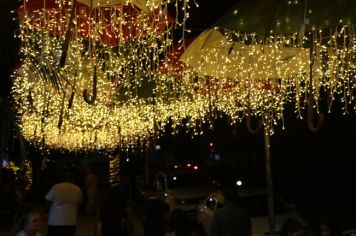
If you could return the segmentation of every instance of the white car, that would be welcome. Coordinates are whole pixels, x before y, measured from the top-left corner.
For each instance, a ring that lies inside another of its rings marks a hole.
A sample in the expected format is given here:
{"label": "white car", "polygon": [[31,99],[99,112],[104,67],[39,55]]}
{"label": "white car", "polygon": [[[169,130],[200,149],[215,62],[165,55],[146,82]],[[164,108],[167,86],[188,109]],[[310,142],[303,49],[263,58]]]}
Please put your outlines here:
{"label": "white car", "polygon": [[216,188],[209,180],[201,170],[192,168],[190,169],[179,169],[163,172],[158,172],[155,178],[154,183],[156,190],[156,196],[166,202],[167,202],[171,210],[178,208],[183,210],[190,215],[196,215],[198,205],[208,196],[211,192],[216,190]]}
{"label": "white car", "polygon": [[[239,192],[239,199],[241,207],[245,209],[250,214],[252,226],[252,236],[263,236],[269,234],[269,230],[268,211],[266,190],[262,188],[254,188],[252,189],[241,189]],[[213,216],[216,210],[224,206],[224,198],[221,192],[215,192],[211,194],[199,205],[197,215],[199,224],[202,226],[207,236],[211,236],[211,225]],[[276,233],[280,230],[282,225],[287,218],[290,218],[298,220],[304,225],[306,225],[299,215],[294,212],[292,207],[279,197],[280,196],[274,195],[275,211]]]}

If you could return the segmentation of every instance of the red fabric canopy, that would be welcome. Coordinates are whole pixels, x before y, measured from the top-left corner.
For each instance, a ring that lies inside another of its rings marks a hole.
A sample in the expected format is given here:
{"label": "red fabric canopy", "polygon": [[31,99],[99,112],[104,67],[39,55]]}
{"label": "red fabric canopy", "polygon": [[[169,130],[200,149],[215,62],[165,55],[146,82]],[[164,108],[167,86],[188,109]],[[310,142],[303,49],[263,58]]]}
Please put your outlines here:
{"label": "red fabric canopy", "polygon": [[183,42],[175,44],[171,51],[167,53],[167,56],[165,61],[161,61],[159,68],[160,73],[163,74],[167,74],[172,69],[174,74],[179,74],[183,69],[183,64],[179,59],[180,57],[183,53],[186,47],[188,47],[190,43],[195,39],[193,38],[188,38],[184,40],[184,45]]}
{"label": "red fabric canopy", "polygon": [[[76,9],[76,26],[71,37],[96,38],[101,44],[116,45],[122,40],[126,40],[151,33],[159,34],[167,27],[167,23],[171,24],[175,21],[169,14],[167,16],[158,9],[150,14],[145,22],[149,27],[150,32],[140,24],[138,23],[138,19],[143,10],[132,4],[120,4],[102,7],[91,8],[84,4],[77,2]],[[67,23],[62,20],[70,17],[63,18],[63,16],[70,14],[71,6],[67,4],[60,7],[54,0],[31,0],[20,7],[18,11],[21,23],[23,24],[25,19],[26,14],[29,18],[29,24],[35,28],[47,30],[54,35],[64,35],[66,31]]]}

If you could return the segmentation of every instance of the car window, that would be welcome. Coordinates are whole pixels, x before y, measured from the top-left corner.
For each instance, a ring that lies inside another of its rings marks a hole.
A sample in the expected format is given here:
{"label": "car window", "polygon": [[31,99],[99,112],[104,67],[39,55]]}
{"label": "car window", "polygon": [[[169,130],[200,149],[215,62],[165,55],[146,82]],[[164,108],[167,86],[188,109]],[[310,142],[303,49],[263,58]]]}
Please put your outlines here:
{"label": "car window", "polygon": [[215,210],[216,200],[212,198],[208,198],[206,201],[206,205],[205,203],[206,207],[207,207],[212,210],[214,211]]}
{"label": "car window", "polygon": [[[250,196],[244,196],[239,198],[240,203],[241,207],[245,209],[249,213],[251,217],[256,217],[267,216],[268,212],[267,195],[254,195]],[[275,206],[274,206],[276,215],[277,214],[281,214],[286,213],[290,210],[289,209],[280,199],[275,197],[274,199],[275,201]]]}
{"label": "car window", "polygon": [[208,178],[201,172],[188,172],[186,173],[180,173],[173,175],[169,175],[167,178],[167,182],[168,188],[172,189],[179,188],[190,187],[197,186],[206,185],[210,184]]}

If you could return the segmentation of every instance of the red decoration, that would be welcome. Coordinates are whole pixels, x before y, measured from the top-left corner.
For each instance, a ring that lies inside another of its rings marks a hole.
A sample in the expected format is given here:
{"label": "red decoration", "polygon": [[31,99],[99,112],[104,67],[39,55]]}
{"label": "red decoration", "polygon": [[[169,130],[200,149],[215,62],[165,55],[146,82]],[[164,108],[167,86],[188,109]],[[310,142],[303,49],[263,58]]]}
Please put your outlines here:
{"label": "red decoration", "polygon": [[[91,8],[84,4],[78,2],[76,8],[76,19],[77,25],[71,36],[73,37],[92,38],[99,39],[99,43],[110,45],[117,45],[122,40],[127,40],[150,33],[154,33],[159,34],[167,27],[167,23],[172,24],[175,20],[169,15],[165,15],[158,9],[150,14],[145,23],[150,24],[150,32],[144,27],[138,23],[138,19],[143,10],[132,4],[120,4],[102,7]],[[65,35],[67,24],[63,20],[63,15],[70,14],[71,6],[67,2],[61,7],[53,0],[31,0],[20,7],[18,11],[21,22],[24,22],[26,13],[30,20],[29,24],[35,28],[47,30],[54,35]]]}

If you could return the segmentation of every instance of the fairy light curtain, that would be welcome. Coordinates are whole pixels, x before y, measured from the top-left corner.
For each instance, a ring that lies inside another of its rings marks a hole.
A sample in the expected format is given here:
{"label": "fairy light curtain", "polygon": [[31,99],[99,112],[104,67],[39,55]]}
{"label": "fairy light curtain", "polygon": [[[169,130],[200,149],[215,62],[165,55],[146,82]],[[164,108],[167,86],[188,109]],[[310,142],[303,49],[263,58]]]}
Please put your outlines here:
{"label": "fairy light curtain", "polygon": [[17,104],[19,125],[24,136],[27,140],[43,146],[73,150],[100,148],[128,148],[147,141],[150,137],[158,135],[172,117],[175,126],[188,114],[197,120],[199,116],[203,116],[201,110],[195,111],[199,106],[178,94],[176,82],[157,72],[172,46],[172,29],[180,26],[184,32],[184,24],[187,19],[188,0],[177,0],[175,4],[183,8],[178,11],[184,13],[183,20],[179,22],[170,16],[167,9],[170,1],[152,0],[27,0],[19,10],[20,22],[20,38],[22,42],[21,53],[23,57],[22,66],[15,75],[12,93]]}
{"label": "fairy light curtain", "polygon": [[[213,28],[206,30],[193,41],[179,59],[187,65],[185,74],[191,74],[191,78],[198,77],[196,84],[202,93],[195,93],[195,97],[202,97],[209,100],[212,112],[221,112],[226,114],[235,122],[251,116],[260,117],[268,131],[273,134],[273,127],[283,120],[283,114],[286,104],[294,102],[296,115],[302,119],[304,110],[308,109],[309,126],[313,131],[319,127],[312,124],[312,116],[313,110],[319,113],[319,103],[323,92],[327,94],[329,113],[335,97],[341,97],[344,113],[355,110],[355,92],[356,88],[355,73],[355,44],[356,2],[348,0],[323,1],[319,0],[299,0],[295,1],[285,0],[258,0],[254,1],[240,0],[233,8],[217,21]],[[322,114],[318,114],[321,120]]]}
{"label": "fairy light curtain", "polygon": [[112,187],[116,186],[120,184],[120,156],[118,155],[110,155],[108,156],[109,168],[109,183],[111,187]]}

